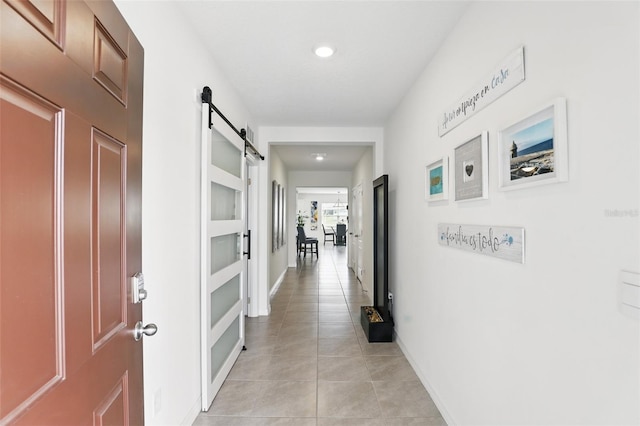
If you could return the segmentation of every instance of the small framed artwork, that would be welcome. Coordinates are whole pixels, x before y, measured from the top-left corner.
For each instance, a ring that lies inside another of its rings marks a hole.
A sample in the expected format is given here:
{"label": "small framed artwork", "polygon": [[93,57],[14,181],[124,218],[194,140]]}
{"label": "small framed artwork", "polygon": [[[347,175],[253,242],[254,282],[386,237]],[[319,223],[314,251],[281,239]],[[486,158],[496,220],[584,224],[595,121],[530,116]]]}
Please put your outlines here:
{"label": "small framed artwork", "polygon": [[462,201],[484,199],[488,198],[488,132],[484,131],[479,135],[464,143],[455,148],[454,153],[454,167],[455,201]]}
{"label": "small framed artwork", "polygon": [[448,187],[449,176],[448,163],[448,158],[446,156],[430,164],[425,167],[425,200],[429,202],[434,202],[448,199],[449,188]]}
{"label": "small framed artwork", "polygon": [[279,235],[280,241],[280,247],[284,246],[286,243],[286,197],[285,199],[286,193],[284,185],[280,186],[280,191],[279,208],[280,212],[279,219],[280,222],[279,227],[280,237]]}
{"label": "small framed artwork", "polygon": [[279,228],[280,224],[279,219],[279,185],[275,179],[272,182],[272,252],[276,252],[279,248]]}
{"label": "small framed artwork", "polygon": [[504,190],[518,189],[563,181],[568,181],[568,159],[566,105],[566,99],[559,98],[534,113],[501,131],[499,137],[499,189]]}

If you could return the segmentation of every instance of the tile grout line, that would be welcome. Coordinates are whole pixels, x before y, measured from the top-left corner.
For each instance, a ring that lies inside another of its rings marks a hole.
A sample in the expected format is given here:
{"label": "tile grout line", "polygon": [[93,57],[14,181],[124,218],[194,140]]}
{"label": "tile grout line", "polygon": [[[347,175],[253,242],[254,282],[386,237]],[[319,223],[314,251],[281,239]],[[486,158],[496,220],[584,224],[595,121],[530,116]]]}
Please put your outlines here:
{"label": "tile grout line", "polygon": [[[344,307],[336,311],[342,311],[345,307],[348,314],[350,329],[355,335],[351,334],[357,343],[359,357],[368,376],[362,383],[368,383],[371,388],[371,398],[376,398],[375,407],[379,409],[379,413],[374,420],[376,425],[380,424],[385,425],[391,425],[396,414],[390,412],[384,413],[382,409],[382,404],[379,393],[385,388],[376,388],[371,372],[373,367],[376,372],[379,370],[376,363],[369,365],[366,360],[368,355],[376,358],[383,355],[387,356],[396,355],[393,351],[384,350],[381,352],[377,350],[379,348],[370,348],[366,340],[362,338],[365,335],[359,330],[358,311],[357,306],[354,306],[352,312],[352,305],[357,305],[362,299],[358,296],[358,292],[350,293],[356,289],[356,283],[350,280],[353,271],[347,269],[347,275],[343,275],[338,274],[338,260],[334,251],[323,253],[323,258],[321,261],[311,262],[305,261],[301,266],[300,262],[296,271],[292,271],[286,277],[286,283],[281,288],[282,292],[277,305],[280,309],[271,311],[281,318],[271,323],[276,327],[270,330],[275,333],[275,337],[279,340],[283,335],[285,324],[298,324],[306,321],[300,321],[298,318],[304,319],[304,315],[298,315],[290,316],[287,321],[287,315],[292,313],[296,314],[301,310],[309,310],[303,306],[293,306],[294,302],[294,295],[303,297],[301,303],[307,303],[307,297],[313,295],[314,297],[310,300],[315,300],[316,307],[315,312],[315,320],[316,324],[314,328],[311,327],[305,328],[310,331],[315,328],[316,333],[315,340],[316,344],[315,359],[316,363],[315,370],[315,417],[312,416],[309,410],[304,425],[310,425],[314,424],[317,425],[329,421],[333,418],[331,412],[323,413],[329,417],[320,417],[319,405],[320,397],[319,375],[320,371],[319,364],[321,358],[320,343],[320,316],[320,311],[321,297],[322,293],[329,293],[323,296],[329,299],[324,299],[329,305],[338,303],[337,301],[330,299],[338,288],[336,285],[336,276],[342,298],[342,304]],[[331,315],[335,307],[326,306],[327,310],[326,324],[330,326],[336,323],[347,324],[340,316],[335,316]],[[290,412],[278,412],[280,418],[295,422],[297,417],[302,418],[305,414],[297,414]],[[325,390],[323,400],[330,397],[330,401],[336,399],[343,401],[344,397],[335,394],[335,390],[330,387]],[[334,346],[325,346],[323,350],[327,355],[343,354],[341,346],[335,346],[335,351],[330,353],[325,350]],[[350,348],[342,355],[337,356],[350,357],[355,357],[356,352]],[[338,382],[351,381],[344,378],[342,376],[334,378],[328,376],[330,382],[334,381]],[[326,329],[328,333],[325,337],[333,337],[332,326]],[[219,416],[222,417],[232,417],[241,418],[245,416],[235,414],[230,416]],[[441,420],[441,416],[437,416],[430,415],[429,417],[435,421],[439,418]],[[304,338],[304,334],[300,334],[299,337],[294,337],[294,342],[299,339]],[[307,381],[297,377],[288,381]],[[278,378],[285,380],[286,379],[279,377],[275,379],[265,379],[265,381],[278,381]],[[271,352],[271,358],[275,357],[276,352],[273,348]],[[347,327],[342,326],[340,329],[346,331]],[[278,356],[285,356],[288,354],[284,352]],[[345,417],[341,420],[347,420],[352,417]],[[255,414],[246,416],[255,418]],[[374,408],[373,401],[371,401],[371,408]],[[214,422],[216,425],[225,423]],[[427,417],[414,417],[417,419]],[[308,294],[310,289],[313,294]],[[353,356],[348,354],[353,352]],[[311,390],[312,387],[305,388]],[[337,417],[334,419],[339,419],[342,417]],[[382,396],[387,395],[383,392]],[[365,416],[370,419],[373,417]],[[310,354],[314,353],[306,351]],[[310,342],[313,340],[306,340]]]}

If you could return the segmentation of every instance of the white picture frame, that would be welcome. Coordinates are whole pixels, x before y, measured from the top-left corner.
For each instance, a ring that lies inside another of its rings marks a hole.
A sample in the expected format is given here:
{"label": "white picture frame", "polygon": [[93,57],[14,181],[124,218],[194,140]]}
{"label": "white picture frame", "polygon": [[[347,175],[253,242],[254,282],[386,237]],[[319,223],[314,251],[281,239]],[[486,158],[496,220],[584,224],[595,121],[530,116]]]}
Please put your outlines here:
{"label": "white picture frame", "polygon": [[455,201],[470,201],[484,199],[488,199],[488,131],[483,131],[478,135],[456,147],[454,150],[454,183],[455,187],[454,191]]}
{"label": "white picture frame", "polygon": [[566,98],[557,98],[537,110],[533,113],[506,128],[499,133],[498,148],[499,189],[504,191],[527,188],[547,184],[568,181],[568,148]]}
{"label": "white picture frame", "polygon": [[445,156],[425,166],[425,200],[431,203],[446,200],[449,198],[449,160],[448,156]]}

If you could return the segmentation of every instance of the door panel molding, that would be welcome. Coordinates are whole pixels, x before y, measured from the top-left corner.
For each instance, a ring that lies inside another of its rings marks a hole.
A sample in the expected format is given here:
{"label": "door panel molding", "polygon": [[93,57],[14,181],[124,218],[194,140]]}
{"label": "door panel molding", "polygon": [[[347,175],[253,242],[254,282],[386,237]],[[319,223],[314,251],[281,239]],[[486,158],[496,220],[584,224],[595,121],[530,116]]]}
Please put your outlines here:
{"label": "door panel molding", "polygon": [[127,103],[128,58],[125,52],[117,43],[102,24],[96,18],[95,22],[94,39],[94,62],[93,75],[95,80],[126,107]]}
{"label": "door panel molding", "polygon": [[127,150],[125,145],[105,133],[93,128],[92,133],[92,171],[91,200],[92,212],[91,216],[92,266],[92,305],[93,349],[94,353],[127,325],[127,296],[125,275],[126,255],[126,217],[125,198],[127,181],[126,176]]}
{"label": "door panel molding", "polygon": [[[64,315],[62,307],[64,291],[62,244],[62,166],[64,111],[33,92],[4,76],[0,76],[0,105],[2,128],[0,139],[0,231],[2,320],[0,324],[0,368],[2,375],[0,386],[0,423],[8,422],[20,415],[37,400],[64,379],[66,357],[64,335]],[[38,324],[36,328],[23,328],[25,315]]]}
{"label": "door panel molding", "polygon": [[59,0],[54,0],[50,2],[44,2],[40,1],[36,2],[30,1],[3,0],[21,15],[28,22],[62,51],[64,47],[65,21],[66,2]]}
{"label": "door panel molding", "polygon": [[125,372],[113,389],[103,398],[98,407],[94,410],[93,421],[94,426],[103,426],[119,424],[129,426],[129,395],[128,372]]}

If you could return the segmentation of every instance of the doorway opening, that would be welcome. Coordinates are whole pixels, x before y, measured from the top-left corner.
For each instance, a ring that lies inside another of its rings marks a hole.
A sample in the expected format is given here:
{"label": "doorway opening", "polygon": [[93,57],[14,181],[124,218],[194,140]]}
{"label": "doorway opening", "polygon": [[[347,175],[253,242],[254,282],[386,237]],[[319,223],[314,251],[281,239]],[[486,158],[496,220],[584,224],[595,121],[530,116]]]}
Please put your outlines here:
{"label": "doorway opening", "polygon": [[[316,238],[325,245],[330,241],[334,245],[346,245],[347,236],[349,225],[349,191],[347,187],[296,187],[296,222],[298,226],[303,226],[307,237]],[[344,240],[339,240],[335,237],[338,233],[339,228],[344,231]],[[327,234],[333,234],[334,238],[328,238]]]}

